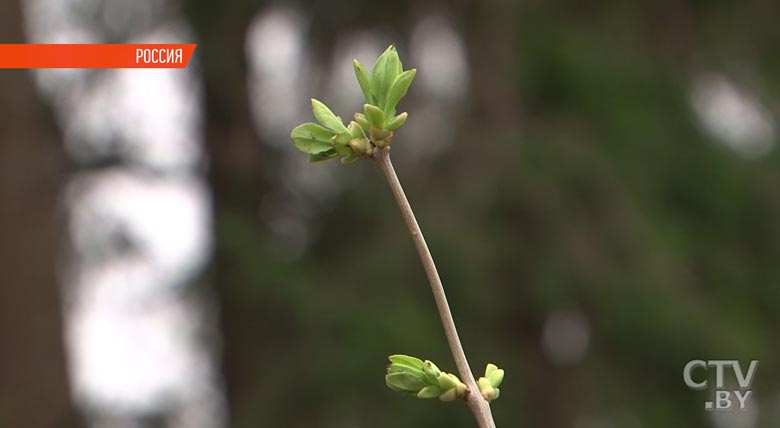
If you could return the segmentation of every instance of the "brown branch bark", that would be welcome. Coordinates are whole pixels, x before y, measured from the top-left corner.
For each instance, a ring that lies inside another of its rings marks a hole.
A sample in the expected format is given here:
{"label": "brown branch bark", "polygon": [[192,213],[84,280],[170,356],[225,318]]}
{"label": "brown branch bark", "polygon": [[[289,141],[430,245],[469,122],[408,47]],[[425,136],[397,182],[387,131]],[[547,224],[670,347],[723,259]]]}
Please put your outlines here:
{"label": "brown branch bark", "polygon": [[444,289],[432,256],[390,159],[389,147],[374,149],[374,158],[380,166],[398,205],[416,248],[430,284],[434,298],[450,349],[456,364],[460,377],[470,390],[467,400],[467,405],[474,415],[480,428],[496,428],[488,402],[481,395],[464,352],[445,293]]}

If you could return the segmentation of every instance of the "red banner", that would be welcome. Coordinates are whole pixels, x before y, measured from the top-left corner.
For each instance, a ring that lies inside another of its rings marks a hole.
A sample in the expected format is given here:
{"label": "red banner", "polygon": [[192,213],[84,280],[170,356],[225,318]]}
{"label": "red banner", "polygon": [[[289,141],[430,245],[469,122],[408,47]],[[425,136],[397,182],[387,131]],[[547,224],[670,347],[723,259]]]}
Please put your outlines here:
{"label": "red banner", "polygon": [[196,44],[0,44],[0,68],[185,68],[195,50]]}

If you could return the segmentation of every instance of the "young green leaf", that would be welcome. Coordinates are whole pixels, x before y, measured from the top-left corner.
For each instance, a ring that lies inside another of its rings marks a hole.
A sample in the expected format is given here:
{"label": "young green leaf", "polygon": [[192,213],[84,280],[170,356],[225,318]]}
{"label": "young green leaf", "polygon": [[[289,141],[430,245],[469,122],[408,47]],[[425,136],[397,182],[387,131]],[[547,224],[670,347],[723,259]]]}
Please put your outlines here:
{"label": "young green leaf", "polygon": [[[497,399],[500,393],[499,388],[493,385],[489,379],[485,377],[481,377],[477,380],[477,384],[481,394],[485,400],[489,402],[493,400]],[[492,370],[491,375],[496,375],[500,369],[497,370],[493,371]],[[503,378],[503,372],[502,375]]]}
{"label": "young green leaf", "polygon": [[405,122],[408,116],[407,112],[404,112],[394,117],[385,124],[385,129],[389,131],[394,131],[402,126]]}
{"label": "young green leaf", "polygon": [[351,138],[366,138],[366,135],[363,129],[357,122],[353,121],[351,121],[348,126],[348,128],[351,134]]}
{"label": "young green leaf", "polygon": [[356,76],[360,87],[364,95],[366,102],[371,103],[376,102],[373,98],[371,87],[371,82],[368,74],[364,66],[356,59],[354,59],[353,64]]}
{"label": "young green leaf", "polygon": [[365,138],[357,138],[350,140],[349,145],[350,149],[357,155],[364,156],[368,156],[372,153],[373,147],[369,141]]}
{"label": "young green leaf", "polygon": [[332,142],[336,145],[345,145],[349,143],[349,142],[352,138],[351,134],[348,130],[347,132],[341,132],[333,136],[330,140]]}
{"label": "young green leaf", "polygon": [[432,384],[437,384],[437,379],[441,373],[440,369],[432,362],[427,360],[424,363],[423,370],[425,377],[426,381]]}
{"label": "young green leaf", "polygon": [[433,362],[429,360],[425,360],[424,363],[424,367],[430,370],[438,375],[441,371],[437,365]]}
{"label": "young green leaf", "polygon": [[441,394],[439,397],[440,400],[446,402],[455,400],[457,397],[457,392],[455,388],[448,390]]}
{"label": "young green leaf", "polygon": [[489,377],[494,371],[498,370],[498,368],[495,364],[489,363],[486,366],[485,373],[485,377]]}
{"label": "young green leaf", "polygon": [[456,385],[460,382],[457,377],[448,373],[442,373],[437,379],[438,384],[440,388],[444,391],[446,391],[456,387]]}
{"label": "young green leaf", "polygon": [[313,113],[319,122],[327,128],[337,133],[348,132],[340,117],[336,116],[323,102],[313,98],[311,100]]}
{"label": "young green leaf", "polygon": [[387,370],[387,374],[402,372],[407,373],[413,375],[417,377],[424,378],[425,374],[422,370],[414,367],[399,363],[394,363],[389,366]]}
{"label": "young green leaf", "polygon": [[424,363],[421,359],[414,357],[401,354],[396,354],[388,357],[390,362],[396,364],[400,364],[416,368],[422,371]]}
{"label": "young green leaf", "polygon": [[366,118],[371,124],[380,129],[384,127],[385,121],[385,116],[382,110],[378,107],[371,104],[364,104],[364,113]]}
{"label": "young green leaf", "polygon": [[395,112],[395,108],[400,100],[405,96],[416,74],[416,69],[411,69],[402,73],[395,79],[390,88],[385,103],[384,113],[388,116],[392,116]]}
{"label": "young green leaf", "polygon": [[415,393],[427,386],[421,378],[409,373],[403,372],[397,372],[386,375],[386,385],[391,389],[401,392],[413,392]]}
{"label": "young green leaf", "polygon": [[491,388],[493,388],[488,379],[484,377],[480,377],[477,381],[477,384],[480,390],[487,390]]}
{"label": "young green leaf", "polygon": [[355,113],[354,118],[355,120],[361,127],[365,131],[369,129],[370,123],[366,118],[364,114],[362,113]]}
{"label": "young green leaf", "polygon": [[502,383],[504,376],[504,370],[502,369],[497,369],[493,371],[488,375],[488,379],[491,385],[495,388],[497,388]]}
{"label": "young green leaf", "polygon": [[383,146],[389,142],[388,138],[392,138],[392,132],[377,127],[372,125],[369,129],[369,133],[374,143],[377,147]]}
{"label": "young green leaf", "polygon": [[293,129],[291,133],[291,138],[296,147],[301,151],[308,154],[313,155],[319,154],[327,151],[333,149],[333,144],[330,140],[335,134],[331,131],[315,123],[304,123]]}
{"label": "young green leaf", "polygon": [[422,389],[417,393],[417,397],[422,399],[433,398],[438,397],[442,392],[438,386],[434,385],[430,385]]}
{"label": "young green leaf", "polygon": [[309,162],[312,163],[318,162],[330,159],[334,157],[338,156],[338,153],[334,150],[330,150],[332,151],[328,151],[316,154],[309,155]]}
{"label": "young green leaf", "polygon": [[376,61],[372,70],[371,81],[371,87],[376,103],[380,108],[384,109],[386,98],[390,87],[397,77],[401,72],[401,63],[394,45],[390,45]]}
{"label": "young green leaf", "polygon": [[347,165],[345,164],[350,164],[360,159],[360,157],[350,151],[351,152],[341,158],[341,163]]}
{"label": "young green leaf", "polygon": [[[352,151],[349,146],[349,140],[345,142],[347,143],[340,141],[335,141],[334,144],[334,148],[336,152],[340,155],[346,155],[352,153]],[[343,135],[349,135],[347,134],[340,134]]]}

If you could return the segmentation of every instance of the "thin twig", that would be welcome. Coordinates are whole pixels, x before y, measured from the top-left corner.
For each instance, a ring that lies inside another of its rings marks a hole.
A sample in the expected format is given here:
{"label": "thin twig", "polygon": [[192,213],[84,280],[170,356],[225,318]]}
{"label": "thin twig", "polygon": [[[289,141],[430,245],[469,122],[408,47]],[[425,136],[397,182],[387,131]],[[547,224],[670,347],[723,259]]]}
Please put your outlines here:
{"label": "thin twig", "polygon": [[410,233],[426,273],[449,345],[452,354],[461,378],[470,390],[466,403],[474,415],[480,428],[496,428],[488,402],[481,395],[463,350],[445,293],[443,286],[433,259],[416,219],[392,164],[389,153],[389,147],[374,149],[374,158],[380,166],[399,207]]}

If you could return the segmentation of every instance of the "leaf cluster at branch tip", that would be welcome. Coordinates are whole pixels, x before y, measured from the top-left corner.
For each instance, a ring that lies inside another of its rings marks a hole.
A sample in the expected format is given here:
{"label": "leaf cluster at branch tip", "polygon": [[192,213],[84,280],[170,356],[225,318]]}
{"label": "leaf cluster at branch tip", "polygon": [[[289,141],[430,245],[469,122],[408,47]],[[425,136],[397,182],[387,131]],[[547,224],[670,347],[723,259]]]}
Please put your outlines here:
{"label": "leaf cluster at branch tip", "polygon": [[449,401],[466,398],[468,390],[466,386],[456,375],[442,371],[432,362],[428,360],[424,361],[418,358],[400,354],[389,356],[390,364],[387,368],[387,373],[385,377],[386,385],[393,390],[411,396],[424,399],[429,398],[438,398],[442,401]]}
{"label": "leaf cluster at branch tip", "polygon": [[404,124],[409,115],[404,112],[396,115],[396,106],[406,94],[416,73],[416,69],[404,71],[396,49],[392,44],[377,59],[370,74],[358,60],[354,60],[353,64],[358,83],[364,95],[366,102],[363,107],[363,112],[355,112],[353,121],[346,125],[339,116],[335,115],[327,105],[316,99],[311,100],[313,113],[319,123],[305,123],[293,128],[290,139],[299,150],[309,155],[309,161],[315,162],[341,156],[343,163],[351,163],[362,158],[372,157],[374,147],[387,147],[392,139],[393,133]]}

